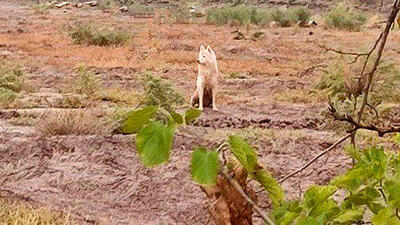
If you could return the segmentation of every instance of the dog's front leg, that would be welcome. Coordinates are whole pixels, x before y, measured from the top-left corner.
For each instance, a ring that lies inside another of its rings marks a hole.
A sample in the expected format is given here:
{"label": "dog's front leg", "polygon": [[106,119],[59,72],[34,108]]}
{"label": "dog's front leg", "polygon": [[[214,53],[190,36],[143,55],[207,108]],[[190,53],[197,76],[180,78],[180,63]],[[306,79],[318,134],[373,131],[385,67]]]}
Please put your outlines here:
{"label": "dog's front leg", "polygon": [[212,102],[213,110],[215,111],[219,110],[218,109],[216,105],[216,101],[217,89],[215,86],[212,90]]}
{"label": "dog's front leg", "polygon": [[203,104],[204,90],[205,86],[204,82],[198,82],[197,89],[199,100],[199,110],[203,110]]}

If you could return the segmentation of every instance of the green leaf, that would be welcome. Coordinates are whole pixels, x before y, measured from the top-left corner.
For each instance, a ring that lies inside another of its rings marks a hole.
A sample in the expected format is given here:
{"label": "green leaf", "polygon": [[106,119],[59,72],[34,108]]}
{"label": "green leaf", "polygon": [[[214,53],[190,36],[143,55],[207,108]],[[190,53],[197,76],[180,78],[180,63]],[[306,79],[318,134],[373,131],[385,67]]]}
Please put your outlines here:
{"label": "green leaf", "polygon": [[171,124],[167,126],[159,122],[151,122],[140,131],[136,138],[136,145],[140,158],[144,165],[148,167],[158,165],[165,162],[169,159],[170,153],[172,146],[174,132],[174,128]]}
{"label": "green leaf", "polygon": [[123,122],[121,127],[120,128],[121,133],[128,134],[134,134],[139,132],[142,127],[148,123],[150,119],[154,116],[157,110],[157,107],[153,106],[149,106],[141,109],[132,111],[127,113],[126,119]]}
{"label": "green leaf", "polygon": [[287,225],[292,224],[295,219],[299,216],[302,211],[299,201],[294,201],[290,202],[285,202],[278,206],[274,207],[270,215],[274,220],[276,224],[283,225]]}
{"label": "green leaf", "polygon": [[391,205],[395,208],[400,208],[400,182],[398,179],[394,179],[386,182],[385,181],[384,188],[385,193],[387,193],[387,199],[390,205]]}
{"label": "green leaf", "polygon": [[214,150],[210,152],[203,148],[199,148],[192,153],[191,166],[191,172],[193,180],[202,185],[215,185],[218,173],[219,165],[218,156],[218,152]]}
{"label": "green leaf", "polygon": [[299,225],[323,225],[323,223],[322,222],[317,219],[319,218],[309,217],[304,217],[300,219],[299,220],[296,224]]}
{"label": "green leaf", "polygon": [[314,207],[315,205],[327,200],[330,197],[336,192],[337,188],[334,186],[328,185],[330,186],[312,186],[305,192],[304,197],[304,206],[310,209]]}
{"label": "green leaf", "polygon": [[184,117],[185,124],[190,124],[194,121],[201,115],[202,111],[197,109],[192,108],[187,110],[186,111]]}
{"label": "green leaf", "polygon": [[284,192],[282,188],[278,183],[276,179],[268,172],[264,170],[257,170],[253,175],[256,180],[263,186],[268,193],[271,200],[274,205],[275,206],[280,205],[284,200]]}
{"label": "green leaf", "polygon": [[184,123],[184,119],[182,115],[178,113],[171,109],[170,111],[169,109],[169,112],[175,123],[180,125]]}
{"label": "green leaf", "polygon": [[362,219],[365,211],[365,209],[361,208],[357,208],[359,209],[354,209],[343,211],[345,212],[340,213],[340,215],[335,218],[334,221],[335,223],[344,224],[350,224],[353,222],[355,222]]}
{"label": "green leaf", "polygon": [[255,168],[257,164],[257,157],[255,152],[253,148],[242,139],[236,136],[231,136],[229,137],[229,141],[230,149],[231,151],[246,170],[250,173],[251,173],[257,168]]}
{"label": "green leaf", "polygon": [[393,139],[394,143],[400,146],[400,133],[396,133],[396,134]]}
{"label": "green leaf", "polygon": [[393,210],[389,208],[384,208],[386,209],[383,209],[376,215],[372,218],[372,224],[375,225],[400,225],[400,221],[394,214],[394,210]]}

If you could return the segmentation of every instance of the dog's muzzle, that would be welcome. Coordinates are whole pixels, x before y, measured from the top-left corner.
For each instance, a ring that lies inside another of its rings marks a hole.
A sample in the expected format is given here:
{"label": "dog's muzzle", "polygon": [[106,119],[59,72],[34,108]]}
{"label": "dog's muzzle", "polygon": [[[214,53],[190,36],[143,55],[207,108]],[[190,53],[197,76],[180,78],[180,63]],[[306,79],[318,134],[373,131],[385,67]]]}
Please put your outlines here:
{"label": "dog's muzzle", "polygon": [[196,60],[197,64],[201,64],[200,60],[198,59]]}

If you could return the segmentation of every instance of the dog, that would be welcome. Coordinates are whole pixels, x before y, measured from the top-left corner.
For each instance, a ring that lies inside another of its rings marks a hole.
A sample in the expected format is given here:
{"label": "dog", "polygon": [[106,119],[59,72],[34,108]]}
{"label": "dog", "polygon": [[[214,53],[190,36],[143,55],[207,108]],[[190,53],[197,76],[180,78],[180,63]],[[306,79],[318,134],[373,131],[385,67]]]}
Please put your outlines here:
{"label": "dog", "polygon": [[190,105],[194,108],[197,103],[199,110],[203,110],[204,107],[212,107],[214,111],[218,110],[216,102],[218,83],[219,72],[218,68],[217,59],[215,53],[210,46],[205,47],[201,45],[197,60],[198,68],[198,73],[196,85],[196,89],[193,94],[190,101]]}

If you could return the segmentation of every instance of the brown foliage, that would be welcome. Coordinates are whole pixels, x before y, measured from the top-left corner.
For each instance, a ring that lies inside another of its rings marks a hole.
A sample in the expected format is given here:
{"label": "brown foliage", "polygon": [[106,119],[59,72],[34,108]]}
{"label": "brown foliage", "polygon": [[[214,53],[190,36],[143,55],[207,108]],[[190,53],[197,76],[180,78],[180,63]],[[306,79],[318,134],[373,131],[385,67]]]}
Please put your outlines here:
{"label": "brown foliage", "polygon": [[[251,225],[253,224],[252,220],[253,208],[248,202],[230,182],[227,178],[222,175],[218,175],[218,180],[216,185],[212,187],[204,187],[203,190],[207,195],[209,199],[209,212],[212,218],[216,225],[225,225],[229,224],[236,225]],[[232,171],[233,179],[237,181],[245,192],[254,200],[256,196],[255,192],[248,186],[246,181],[248,175],[244,168],[236,168]]]}

